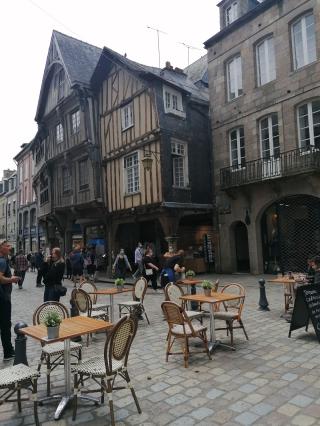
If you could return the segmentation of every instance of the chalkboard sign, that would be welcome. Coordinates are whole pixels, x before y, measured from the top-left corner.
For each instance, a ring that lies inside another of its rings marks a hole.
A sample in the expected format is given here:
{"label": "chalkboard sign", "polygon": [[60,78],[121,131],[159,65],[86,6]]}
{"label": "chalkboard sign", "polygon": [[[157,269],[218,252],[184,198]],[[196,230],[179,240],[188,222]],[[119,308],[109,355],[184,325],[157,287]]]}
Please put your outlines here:
{"label": "chalkboard sign", "polygon": [[292,331],[298,329],[302,327],[308,327],[309,319],[311,319],[315,332],[320,343],[320,285],[306,285],[304,286],[298,287],[296,295],[292,318],[290,327],[289,336],[290,337]]}

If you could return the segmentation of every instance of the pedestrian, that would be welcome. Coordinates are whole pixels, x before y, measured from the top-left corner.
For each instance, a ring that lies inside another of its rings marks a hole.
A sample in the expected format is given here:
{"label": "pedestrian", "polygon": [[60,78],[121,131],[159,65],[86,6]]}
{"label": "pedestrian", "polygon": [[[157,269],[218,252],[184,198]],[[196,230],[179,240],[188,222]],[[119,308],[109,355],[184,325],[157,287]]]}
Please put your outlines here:
{"label": "pedestrian", "polygon": [[144,267],[143,260],[144,252],[143,247],[141,242],[138,242],[137,246],[134,253],[134,261],[137,268],[133,275],[131,276],[135,279],[136,279],[140,276],[143,276],[144,272]]}
{"label": "pedestrian", "polygon": [[181,265],[182,263],[182,258],[184,253],[182,249],[177,252],[173,252],[175,251],[170,247],[168,252],[164,253],[164,263],[163,268],[160,275],[160,279],[161,287],[163,288],[170,282],[176,282],[176,274],[179,273],[184,272],[185,268]]}
{"label": "pedestrian", "polygon": [[19,250],[19,252],[15,259],[15,275],[19,276],[20,278],[18,285],[19,285],[19,289],[22,289],[23,284],[25,277],[26,272],[29,268],[29,264],[26,256],[24,255],[23,250]]}
{"label": "pedestrian", "polygon": [[43,270],[42,270],[44,262],[44,258],[43,254],[41,250],[39,250],[35,255],[35,265],[37,270],[36,287],[43,287],[42,281],[43,275]]}
{"label": "pedestrian", "polygon": [[55,301],[59,302],[60,298],[60,293],[56,286],[62,286],[62,281],[64,274],[65,267],[65,263],[63,258],[61,254],[60,248],[57,247],[52,249],[51,256],[48,256],[45,261],[42,268],[43,272],[43,278],[45,286],[44,297],[44,302],[51,301]]}
{"label": "pedestrian", "polygon": [[129,269],[132,273],[132,269],[127,257],[124,251],[124,249],[120,249],[120,251],[118,255],[117,255],[112,268],[115,273],[115,277],[117,278],[121,278],[125,279],[125,277],[127,269]]}
{"label": "pedestrian", "polygon": [[93,247],[92,249],[91,249],[87,251],[85,261],[87,269],[87,272],[89,279],[94,280],[96,270],[97,266],[97,262],[95,250]]}
{"label": "pedestrian", "polygon": [[154,291],[157,292],[157,273],[159,270],[158,266],[156,265],[156,261],[153,252],[152,248],[148,248],[145,253],[143,260],[144,272],[144,276],[148,283],[151,279],[151,284]]}
{"label": "pedestrian", "polygon": [[82,280],[83,280],[84,259],[79,245],[76,245],[70,255],[70,259],[72,270],[72,276],[74,283],[74,287],[76,287],[76,283],[77,279]]}
{"label": "pedestrian", "polygon": [[35,253],[31,253],[31,260],[30,258],[31,270],[33,272],[35,272],[36,264],[36,258]]}
{"label": "pedestrian", "polygon": [[71,280],[72,278],[72,267],[70,259],[70,251],[66,256],[66,278]]}
{"label": "pedestrian", "polygon": [[8,257],[11,247],[6,240],[0,240],[0,323],[1,341],[3,349],[4,361],[8,361],[14,358],[14,349],[11,342],[11,312],[12,308],[11,301],[12,283],[18,283],[20,279],[18,276],[12,276],[9,264]]}

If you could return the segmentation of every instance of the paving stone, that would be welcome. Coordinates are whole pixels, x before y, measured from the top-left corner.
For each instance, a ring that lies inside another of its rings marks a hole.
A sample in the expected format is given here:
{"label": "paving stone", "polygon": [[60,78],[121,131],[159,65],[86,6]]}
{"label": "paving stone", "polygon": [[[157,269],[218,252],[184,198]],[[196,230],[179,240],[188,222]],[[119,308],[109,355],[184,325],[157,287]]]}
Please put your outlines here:
{"label": "paving stone", "polygon": [[258,418],[259,420],[259,416],[255,414],[248,411],[246,412],[244,412],[234,419],[242,425],[246,425],[245,426],[253,424]]}
{"label": "paving stone", "polygon": [[[203,407],[191,412],[190,415],[197,420],[202,420],[214,414],[214,411],[211,409],[204,407]],[[211,423],[212,421],[214,419],[211,419]]]}
{"label": "paving stone", "polygon": [[313,401],[314,400],[306,396],[302,395],[297,395],[289,401],[292,404],[294,404],[300,407],[306,407],[312,403]]}
{"label": "paving stone", "polygon": [[208,399],[212,400],[219,397],[224,394],[224,392],[218,389],[214,389],[216,388],[212,389],[208,392],[206,396]]}
{"label": "paving stone", "polygon": [[250,412],[251,411],[260,416],[263,416],[270,413],[274,408],[272,405],[262,402],[250,408]]}
{"label": "paving stone", "polygon": [[290,417],[294,416],[299,410],[300,409],[296,406],[288,403],[282,406],[277,410],[278,412],[287,416]]}
{"label": "paving stone", "polygon": [[238,401],[230,405],[230,409],[238,413],[240,413],[244,411],[249,409],[251,406],[252,405],[247,402],[243,401]]}
{"label": "paving stone", "polygon": [[[305,415],[301,414],[296,416],[291,421],[293,425],[302,426],[309,426],[315,424],[316,420],[315,418]],[[318,419],[319,421],[319,418]]]}

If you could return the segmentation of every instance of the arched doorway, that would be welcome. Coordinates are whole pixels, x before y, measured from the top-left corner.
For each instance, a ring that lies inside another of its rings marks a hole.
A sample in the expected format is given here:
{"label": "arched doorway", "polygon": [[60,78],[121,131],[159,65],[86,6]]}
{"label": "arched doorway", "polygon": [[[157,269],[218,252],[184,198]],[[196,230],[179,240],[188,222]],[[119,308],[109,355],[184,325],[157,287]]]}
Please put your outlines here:
{"label": "arched doorway", "polygon": [[237,272],[250,272],[249,248],[248,243],[248,234],[246,225],[242,222],[237,222],[234,226],[234,238],[235,246],[236,264]]}
{"label": "arched doorway", "polygon": [[308,257],[320,254],[320,199],[314,197],[303,195],[297,195],[284,198],[279,200],[267,208],[262,216],[261,225],[264,265],[265,272],[272,273],[279,271],[285,272],[290,271],[304,271],[307,266],[307,261]]}

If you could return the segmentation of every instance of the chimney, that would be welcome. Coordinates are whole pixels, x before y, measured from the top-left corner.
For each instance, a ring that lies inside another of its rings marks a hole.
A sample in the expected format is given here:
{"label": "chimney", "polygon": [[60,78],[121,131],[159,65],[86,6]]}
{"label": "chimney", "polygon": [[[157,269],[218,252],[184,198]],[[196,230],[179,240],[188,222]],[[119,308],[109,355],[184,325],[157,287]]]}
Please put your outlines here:
{"label": "chimney", "polygon": [[165,69],[169,70],[173,70],[173,66],[171,65],[170,61],[166,61],[165,64]]}

